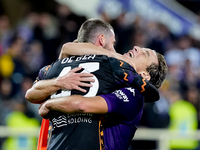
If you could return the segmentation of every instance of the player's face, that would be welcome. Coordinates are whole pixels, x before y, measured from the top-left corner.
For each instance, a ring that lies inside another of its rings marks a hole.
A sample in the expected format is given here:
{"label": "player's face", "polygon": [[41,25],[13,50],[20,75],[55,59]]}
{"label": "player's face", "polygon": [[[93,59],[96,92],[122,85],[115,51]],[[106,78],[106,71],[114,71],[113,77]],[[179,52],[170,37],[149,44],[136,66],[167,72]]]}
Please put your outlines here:
{"label": "player's face", "polygon": [[140,74],[140,72],[145,71],[147,70],[145,69],[153,63],[157,64],[158,66],[158,59],[155,51],[147,48],[141,48],[137,46],[134,46],[132,50],[130,50],[126,53],[123,55],[127,57],[127,59],[131,59],[131,61],[135,66],[136,71]]}
{"label": "player's face", "polygon": [[113,30],[111,30],[111,34],[108,35],[111,35],[107,38],[109,39],[106,39],[105,45],[106,46],[102,47],[108,50],[116,52],[115,51],[114,47],[116,40],[115,39],[115,35]]}

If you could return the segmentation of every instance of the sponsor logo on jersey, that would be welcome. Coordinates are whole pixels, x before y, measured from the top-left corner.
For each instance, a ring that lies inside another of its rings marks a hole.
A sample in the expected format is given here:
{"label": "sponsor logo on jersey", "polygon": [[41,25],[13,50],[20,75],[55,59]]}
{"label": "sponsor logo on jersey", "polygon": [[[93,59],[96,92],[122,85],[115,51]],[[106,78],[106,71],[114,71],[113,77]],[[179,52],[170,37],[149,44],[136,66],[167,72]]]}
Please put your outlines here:
{"label": "sponsor logo on jersey", "polygon": [[134,89],[130,87],[125,88],[128,90],[132,93],[133,93],[133,96],[135,96],[135,89]]}
{"label": "sponsor logo on jersey", "polygon": [[123,100],[125,102],[129,102],[129,100],[127,96],[127,94],[126,96],[122,90],[116,90],[114,93],[118,98]]}
{"label": "sponsor logo on jersey", "polygon": [[82,123],[90,123],[91,125],[92,121],[92,118],[93,114],[78,114],[72,115],[68,114],[66,115],[62,115],[58,117],[52,119],[52,124],[54,128],[60,128],[60,127],[69,125],[73,124]]}

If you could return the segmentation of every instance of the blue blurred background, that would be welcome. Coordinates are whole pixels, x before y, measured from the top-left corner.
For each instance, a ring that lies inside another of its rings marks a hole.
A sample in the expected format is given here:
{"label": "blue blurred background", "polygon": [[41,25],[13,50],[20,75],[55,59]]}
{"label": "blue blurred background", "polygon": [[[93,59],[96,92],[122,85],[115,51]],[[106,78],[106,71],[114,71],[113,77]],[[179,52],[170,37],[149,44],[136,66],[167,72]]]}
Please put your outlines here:
{"label": "blue blurred background", "polygon": [[[145,104],[143,116],[140,125],[140,129],[162,129],[177,130],[180,135],[185,135],[189,132],[196,132],[200,127],[200,105],[199,101],[200,81],[200,0],[98,0],[55,0],[0,0],[0,119],[0,126],[5,127],[40,127],[41,118],[38,114],[38,105],[34,105],[27,102],[24,96],[27,89],[29,89],[37,76],[39,69],[45,65],[49,64],[57,59],[62,45],[67,42],[70,42],[76,39],[78,29],[85,20],[91,18],[99,18],[108,22],[113,26],[116,36],[116,51],[123,54],[134,46],[147,47],[155,50],[165,56],[170,72],[160,90],[161,95],[161,99],[154,103],[149,103]],[[37,138],[27,138],[23,136],[15,137],[9,137],[0,136],[0,150],[27,150],[35,149]],[[177,140],[170,139],[169,146],[170,149],[199,149],[199,140]],[[130,150],[143,149],[158,149],[158,142],[155,140],[133,140]]]}

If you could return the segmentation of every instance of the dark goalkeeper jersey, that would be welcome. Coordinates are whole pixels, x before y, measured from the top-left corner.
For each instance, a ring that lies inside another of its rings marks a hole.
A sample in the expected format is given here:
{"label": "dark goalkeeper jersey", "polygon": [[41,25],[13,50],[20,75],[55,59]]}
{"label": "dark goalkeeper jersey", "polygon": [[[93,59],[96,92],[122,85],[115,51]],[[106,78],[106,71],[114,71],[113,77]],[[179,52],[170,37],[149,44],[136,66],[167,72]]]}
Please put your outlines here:
{"label": "dark goalkeeper jersey", "polygon": [[[88,97],[102,94],[106,94],[110,93],[115,90],[124,87],[133,87],[137,89],[142,92],[144,96],[148,97],[152,97],[152,99],[157,100],[159,99],[159,95],[157,90],[140,76],[136,73],[134,69],[128,64],[120,60],[102,55],[86,55],[82,56],[73,56],[69,58],[65,58],[57,61],[50,66],[51,67],[46,67],[41,70],[39,75],[39,79],[49,79],[66,74],[72,69],[76,67],[81,67],[85,69],[82,71],[93,73],[95,81],[92,87],[87,89],[87,93],[83,93],[78,91],[60,90],[51,96],[51,98],[59,97],[64,96],[68,96],[74,94],[78,94],[83,95]],[[97,150],[101,149],[100,140],[100,134],[101,116],[93,114],[65,114],[58,112],[52,111],[50,114],[50,120],[53,126],[52,134],[49,141],[48,149],[73,150]]]}

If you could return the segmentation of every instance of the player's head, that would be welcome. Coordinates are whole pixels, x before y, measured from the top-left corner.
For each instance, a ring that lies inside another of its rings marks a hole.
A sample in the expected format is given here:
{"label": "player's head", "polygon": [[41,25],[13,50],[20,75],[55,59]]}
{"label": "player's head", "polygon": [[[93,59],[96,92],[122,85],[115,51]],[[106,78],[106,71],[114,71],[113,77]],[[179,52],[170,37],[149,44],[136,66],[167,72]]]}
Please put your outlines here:
{"label": "player's head", "polygon": [[96,46],[100,46],[106,49],[113,51],[115,51],[114,48],[115,40],[115,36],[113,28],[110,24],[99,19],[88,19],[88,20],[84,22],[79,30],[77,39],[79,43],[85,42],[90,43],[92,43],[96,45]]}
{"label": "player's head", "polygon": [[167,75],[168,69],[166,62],[163,56],[155,51],[147,48],[141,48],[137,46],[134,46],[132,50],[128,51],[130,52],[123,54],[128,58],[126,59],[131,59],[131,61],[135,66],[136,71],[143,77],[150,81],[150,83],[154,85],[157,88],[159,88]]}

